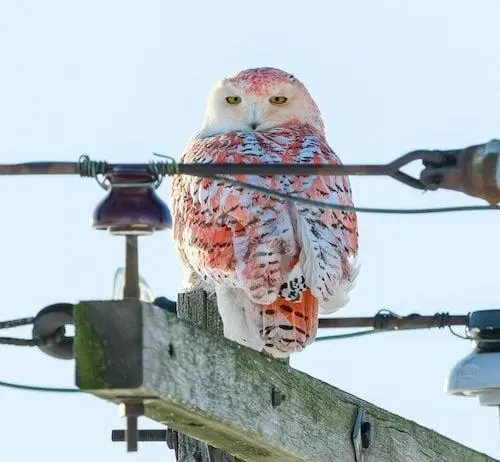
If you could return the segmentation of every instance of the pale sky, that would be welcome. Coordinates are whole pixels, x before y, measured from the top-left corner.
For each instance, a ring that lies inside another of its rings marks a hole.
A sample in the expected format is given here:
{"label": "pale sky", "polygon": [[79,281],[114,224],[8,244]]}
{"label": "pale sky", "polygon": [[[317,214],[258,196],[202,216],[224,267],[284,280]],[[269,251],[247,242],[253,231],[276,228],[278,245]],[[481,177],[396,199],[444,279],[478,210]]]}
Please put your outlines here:
{"label": "pale sky", "polygon": [[[307,1],[183,1],[1,1],[0,6],[0,162],[75,160],[83,153],[110,161],[149,161],[154,150],[178,158],[187,140],[200,126],[207,94],[216,79],[245,68],[269,65],[287,70],[302,80],[318,103],[325,120],[329,142],[345,163],[386,162],[416,148],[458,148],[500,137],[500,44],[498,36],[500,5],[497,1],[422,0]],[[499,214],[493,211],[443,215],[415,216],[359,215],[361,272],[350,303],[338,315],[373,315],[383,307],[402,314],[444,311],[460,314],[478,309],[498,308]],[[3,299],[0,320],[33,315],[48,303],[111,298],[113,273],[124,257],[123,239],[90,229],[88,219],[104,193],[92,180],[69,177],[0,178],[2,222]],[[294,367],[494,457],[500,457],[497,410],[480,407],[476,399],[451,397],[443,392],[444,379],[456,362],[471,351],[472,345],[443,330],[387,334],[314,344],[291,360]],[[125,446],[110,442],[110,429],[123,427],[115,406],[90,396],[23,392],[2,388],[0,394],[2,409],[0,459],[47,462],[71,456],[73,462],[93,460],[123,461]],[[74,363],[53,359],[36,350],[4,346],[0,348],[0,380],[66,387],[74,386]],[[389,179],[352,178],[355,201],[358,205],[406,207],[476,204],[484,202],[451,192],[421,193]],[[175,298],[181,277],[169,230],[141,240],[141,272],[157,294]],[[145,444],[129,459],[174,461],[174,454],[160,444]],[[168,199],[168,180],[158,193]],[[29,330],[8,333],[29,335]],[[154,426],[144,420],[142,428]]]}

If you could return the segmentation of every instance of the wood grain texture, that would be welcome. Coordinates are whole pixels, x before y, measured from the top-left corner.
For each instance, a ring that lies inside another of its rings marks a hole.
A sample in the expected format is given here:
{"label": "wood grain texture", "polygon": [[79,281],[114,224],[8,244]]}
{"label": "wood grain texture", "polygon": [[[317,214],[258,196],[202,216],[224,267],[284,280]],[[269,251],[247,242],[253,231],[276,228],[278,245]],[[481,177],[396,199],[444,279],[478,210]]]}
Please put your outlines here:
{"label": "wood grain texture", "polygon": [[[222,336],[223,334],[223,324],[218,312],[216,298],[215,296],[209,296],[203,291],[199,291],[192,294],[179,293],[177,305],[177,316],[202,329],[205,329]],[[178,433],[178,443],[177,462],[239,462],[236,458],[204,442],[191,438],[184,434]]]}
{"label": "wood grain texture", "polygon": [[[75,309],[75,346],[77,383],[83,390],[113,401],[125,396],[144,398],[148,416],[196,439],[200,439],[245,461],[272,462],[280,461],[345,462],[354,461],[351,433],[358,406],[363,407],[374,430],[374,435],[364,462],[490,461],[494,460],[413,422],[386,411],[279,362],[236,344],[220,336],[190,324],[154,306],[132,300],[119,301],[82,302]],[[271,397],[273,386],[286,395],[285,401],[275,409],[272,405]],[[197,306],[200,294],[195,292],[191,301]]]}

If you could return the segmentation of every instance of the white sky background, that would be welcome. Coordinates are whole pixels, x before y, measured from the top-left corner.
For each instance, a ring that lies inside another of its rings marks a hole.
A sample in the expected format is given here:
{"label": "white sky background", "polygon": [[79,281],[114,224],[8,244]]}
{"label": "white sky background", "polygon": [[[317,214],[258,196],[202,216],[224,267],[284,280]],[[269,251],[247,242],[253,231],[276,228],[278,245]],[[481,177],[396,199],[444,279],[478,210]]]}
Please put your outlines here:
{"label": "white sky background", "polygon": [[[458,148],[500,137],[500,41],[498,34],[499,3],[495,1],[307,1],[199,2],[129,1],[85,2],[0,0],[0,162],[77,159],[82,152],[107,161],[148,161],[155,150],[178,158],[187,140],[200,126],[207,94],[215,79],[247,67],[275,66],[293,73],[305,83],[323,111],[330,143],[346,163],[385,162],[416,148]],[[496,211],[442,215],[416,216],[359,215],[362,269],[351,303],[339,315],[373,315],[378,309],[389,308],[401,314],[446,311],[460,313],[499,306],[498,277],[500,215]],[[1,319],[29,316],[52,302],[110,298],[114,269],[123,263],[123,240],[89,228],[88,218],[104,193],[93,181],[69,177],[0,178],[2,229]],[[444,379],[456,362],[471,351],[471,345],[442,330],[386,334],[356,339],[315,344],[292,360],[294,367],[486,453],[499,457],[497,410],[480,407],[475,399],[449,397],[442,392]],[[69,456],[75,462],[93,460],[122,461],[125,445],[110,442],[110,429],[123,426],[115,406],[89,396],[43,394],[0,389],[0,459],[46,462]],[[73,386],[74,364],[49,358],[36,349],[0,347],[0,380],[59,386]],[[354,178],[352,182],[357,205],[408,207],[483,203],[451,191],[423,194],[388,179]],[[181,278],[169,231],[141,240],[141,271],[156,293],[174,298]],[[161,444],[143,444],[134,460],[174,460],[174,455]],[[167,199],[167,185],[159,193]],[[154,426],[144,420],[142,428]]]}

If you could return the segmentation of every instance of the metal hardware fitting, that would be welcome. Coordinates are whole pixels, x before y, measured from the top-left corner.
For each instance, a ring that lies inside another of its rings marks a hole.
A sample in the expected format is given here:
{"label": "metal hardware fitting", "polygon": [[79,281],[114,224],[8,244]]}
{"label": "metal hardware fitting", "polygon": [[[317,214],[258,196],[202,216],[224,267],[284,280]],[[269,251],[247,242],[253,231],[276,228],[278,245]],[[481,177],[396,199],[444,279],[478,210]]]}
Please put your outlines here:
{"label": "metal hardware fitting", "polygon": [[372,437],[372,428],[370,423],[366,419],[366,411],[362,408],[358,408],[355,422],[353,427],[352,434],[352,440],[354,448],[355,462],[364,462],[365,458],[366,451],[369,447],[371,443]]}
{"label": "metal hardware fitting", "polygon": [[271,393],[271,401],[273,408],[276,408],[281,405],[286,398],[286,395],[283,393],[278,389],[274,387],[273,386]]}

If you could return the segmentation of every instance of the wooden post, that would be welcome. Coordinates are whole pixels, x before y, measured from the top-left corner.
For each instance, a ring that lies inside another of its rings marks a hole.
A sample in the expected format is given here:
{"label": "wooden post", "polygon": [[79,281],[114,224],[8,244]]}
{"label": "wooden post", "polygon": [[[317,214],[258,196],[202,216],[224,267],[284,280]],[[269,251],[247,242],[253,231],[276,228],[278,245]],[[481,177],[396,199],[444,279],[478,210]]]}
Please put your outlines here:
{"label": "wooden post", "polygon": [[[116,301],[81,302],[74,309],[76,373],[77,384],[81,390],[116,403],[128,399],[143,402],[147,416],[191,437],[205,442],[247,462],[360,462],[448,462],[494,462],[493,458],[472,450],[433,431],[373,405],[281,363],[187,322],[155,306],[131,299]],[[364,410],[366,421],[372,426],[371,440],[365,432],[363,441],[366,449],[359,453],[360,446],[353,444],[352,435],[360,409]],[[183,294],[182,309],[195,310],[205,294]],[[200,325],[212,323],[202,313],[198,318]]]}
{"label": "wooden post", "polygon": [[[179,293],[177,305],[177,316],[202,329],[206,329],[219,335],[223,335],[223,325],[217,309],[217,304],[215,294],[209,297],[205,291],[198,291],[191,294]],[[189,437],[179,432],[178,437],[177,462],[237,462],[237,460],[229,454],[223,452],[218,449],[203,442]]]}

